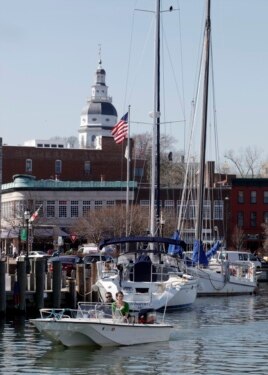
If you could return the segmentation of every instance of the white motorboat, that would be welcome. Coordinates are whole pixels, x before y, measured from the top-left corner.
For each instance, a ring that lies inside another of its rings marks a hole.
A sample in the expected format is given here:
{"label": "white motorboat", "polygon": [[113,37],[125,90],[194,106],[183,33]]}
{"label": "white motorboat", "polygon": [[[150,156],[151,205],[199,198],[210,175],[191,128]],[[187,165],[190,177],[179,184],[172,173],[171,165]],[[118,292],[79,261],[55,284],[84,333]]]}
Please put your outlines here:
{"label": "white motorboat", "polygon": [[118,259],[117,264],[110,263],[108,266],[103,262],[97,262],[98,274],[94,289],[98,288],[102,300],[105,300],[105,293],[110,291],[114,298],[116,293],[120,290],[124,292],[124,300],[129,304],[131,311],[137,311],[143,308],[152,308],[156,310],[185,308],[193,304],[196,300],[198,279],[186,273],[181,272],[178,266],[178,260],[171,256],[169,256],[165,250],[165,246],[172,244],[178,246],[184,242],[168,238],[159,237],[126,237],[124,238],[105,240],[100,245],[100,250],[105,246],[115,244],[119,244],[124,247],[135,245],[134,249],[123,253]]}
{"label": "white motorboat", "polygon": [[112,314],[111,304],[87,303],[78,303],[78,310],[68,309],[40,309],[41,318],[31,319],[30,321],[40,332],[48,337],[54,342],[60,343],[68,347],[97,345],[102,347],[117,346],[126,346],[164,341],[168,341],[173,327],[172,325],[157,321],[155,312],[151,310],[143,310],[136,316],[132,316],[127,320],[122,315]]}

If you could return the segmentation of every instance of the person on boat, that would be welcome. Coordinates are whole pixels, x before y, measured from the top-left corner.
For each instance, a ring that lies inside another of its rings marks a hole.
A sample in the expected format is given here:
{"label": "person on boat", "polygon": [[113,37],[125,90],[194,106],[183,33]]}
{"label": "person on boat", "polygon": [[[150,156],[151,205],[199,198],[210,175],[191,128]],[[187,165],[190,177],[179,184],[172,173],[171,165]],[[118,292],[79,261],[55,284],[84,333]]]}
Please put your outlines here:
{"label": "person on boat", "polygon": [[129,316],[129,304],[123,300],[123,296],[124,298],[123,292],[120,291],[116,293],[116,301],[112,303],[112,310],[113,314],[116,314],[116,312],[119,312],[123,317],[127,319]]}
{"label": "person on boat", "polygon": [[109,292],[108,291],[105,295],[105,303],[111,303],[115,302],[113,298],[111,293]]}

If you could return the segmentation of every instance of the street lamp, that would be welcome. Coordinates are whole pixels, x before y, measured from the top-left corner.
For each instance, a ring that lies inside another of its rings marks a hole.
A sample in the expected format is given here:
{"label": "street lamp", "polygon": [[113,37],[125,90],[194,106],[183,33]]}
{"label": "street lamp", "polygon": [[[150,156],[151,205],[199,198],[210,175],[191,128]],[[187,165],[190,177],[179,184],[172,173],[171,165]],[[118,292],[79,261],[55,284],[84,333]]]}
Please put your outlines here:
{"label": "street lamp", "polygon": [[224,224],[225,222],[224,228],[225,244],[226,249],[227,249],[228,243],[228,231],[229,221],[228,223],[229,217],[229,197],[227,196],[223,199],[225,199],[225,217]]}
{"label": "street lamp", "polygon": [[24,213],[24,217],[26,224],[26,254],[25,258],[26,264],[26,272],[27,274],[30,273],[30,269],[29,254],[29,222],[31,215],[31,214],[29,210],[30,209],[26,209]]}

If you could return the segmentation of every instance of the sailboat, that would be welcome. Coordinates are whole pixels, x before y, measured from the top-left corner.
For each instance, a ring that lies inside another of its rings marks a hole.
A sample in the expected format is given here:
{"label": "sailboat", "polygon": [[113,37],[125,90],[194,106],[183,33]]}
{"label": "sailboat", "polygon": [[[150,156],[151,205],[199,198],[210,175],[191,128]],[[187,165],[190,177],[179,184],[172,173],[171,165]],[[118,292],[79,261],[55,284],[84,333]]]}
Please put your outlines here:
{"label": "sailboat", "polygon": [[197,203],[198,201],[195,240],[193,248],[193,253],[191,261],[185,262],[185,268],[190,274],[199,277],[198,288],[198,295],[235,295],[250,294],[254,292],[257,286],[257,281],[256,272],[254,264],[250,262],[237,263],[224,262],[211,266],[210,259],[215,252],[219,251],[219,243],[214,246],[216,247],[211,249],[210,253],[205,253],[202,235],[204,215],[205,179],[206,136],[207,132],[208,93],[209,89],[209,70],[211,25],[210,12],[210,0],[207,0],[206,7],[207,7],[204,40],[204,67],[203,98],[202,119],[201,142],[200,154],[199,173],[198,192]]}
{"label": "sailboat", "polygon": [[100,249],[111,246],[119,245],[125,251],[118,260],[116,267],[109,267],[109,270],[105,269],[104,264],[100,262],[97,264],[98,270],[98,276],[94,287],[98,288],[101,297],[104,301],[106,291],[110,291],[114,298],[117,291],[121,290],[124,294],[124,300],[129,303],[131,310],[136,311],[142,308],[152,308],[158,310],[180,308],[192,305],[196,299],[197,293],[197,278],[179,270],[179,261],[167,253],[168,246],[183,247],[184,245],[183,241],[176,239],[161,237],[159,225],[161,213],[160,212],[160,0],[156,0],[155,21],[155,41],[154,100],[153,123],[152,152],[151,194],[150,217],[150,235],[139,237],[128,237],[106,240],[100,243]]}

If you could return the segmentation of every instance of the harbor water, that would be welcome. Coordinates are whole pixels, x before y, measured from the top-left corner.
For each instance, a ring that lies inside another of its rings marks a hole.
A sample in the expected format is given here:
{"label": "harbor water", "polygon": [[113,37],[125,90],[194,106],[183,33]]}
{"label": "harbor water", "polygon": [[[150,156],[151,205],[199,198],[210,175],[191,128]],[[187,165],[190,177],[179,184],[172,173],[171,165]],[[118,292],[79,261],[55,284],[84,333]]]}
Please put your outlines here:
{"label": "harbor water", "polygon": [[268,375],[268,284],[260,284],[260,294],[251,296],[202,298],[198,298],[192,308],[184,311],[170,313],[166,314],[166,320],[174,324],[174,329],[170,342],[127,347],[109,348],[79,348],[71,349],[58,345],[54,345],[42,335],[30,324],[28,320],[20,317],[12,320],[6,319],[1,321],[0,330],[0,374],[48,374],[66,375],[71,374],[83,375],[90,374],[98,375],[113,374],[119,375],[142,374],[203,374],[217,375],[226,374],[249,374]]}

